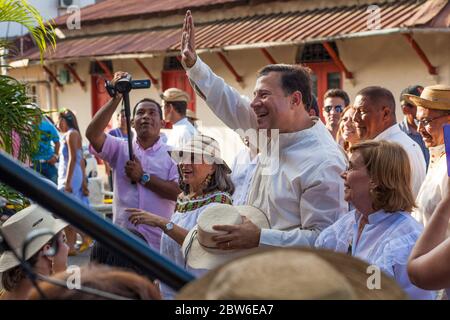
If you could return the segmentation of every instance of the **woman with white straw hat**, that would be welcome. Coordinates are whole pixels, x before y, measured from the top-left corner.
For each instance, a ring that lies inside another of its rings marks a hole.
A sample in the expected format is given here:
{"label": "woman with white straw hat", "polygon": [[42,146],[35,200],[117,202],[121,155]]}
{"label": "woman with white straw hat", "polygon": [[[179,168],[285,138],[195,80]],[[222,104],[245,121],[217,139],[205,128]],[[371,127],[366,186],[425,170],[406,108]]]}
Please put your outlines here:
{"label": "woman with white straw hat", "polygon": [[[0,270],[1,286],[2,290],[0,296],[0,300],[26,300],[33,286],[25,271],[11,250],[14,250],[19,257],[22,257],[23,247],[28,243],[25,254],[25,259],[31,267],[33,272],[44,276],[48,276],[54,273],[62,271],[67,268],[67,260],[69,248],[66,243],[65,234],[63,230],[68,224],[60,219],[55,219],[50,213],[41,207],[33,204],[17,213],[8,219],[0,228],[3,242],[8,244],[9,250],[3,251],[0,257]],[[28,237],[33,233],[41,231],[48,231],[28,242]]]}
{"label": "woman with white straw hat", "polygon": [[[178,164],[180,175],[180,187],[183,191],[178,198],[176,207],[170,221],[163,217],[138,209],[126,209],[130,213],[129,220],[136,225],[144,224],[162,229],[163,233],[161,240],[161,253],[179,265],[195,275],[201,275],[205,270],[194,269],[185,265],[185,260],[181,251],[181,246],[189,232],[197,223],[198,216],[207,208],[219,204],[232,204],[231,196],[234,191],[234,186],[229,176],[231,170],[220,156],[220,149],[217,141],[210,137],[202,135],[196,135],[182,148],[173,150],[169,153]],[[166,299],[173,298],[174,292],[162,283],[161,288],[162,296]]]}

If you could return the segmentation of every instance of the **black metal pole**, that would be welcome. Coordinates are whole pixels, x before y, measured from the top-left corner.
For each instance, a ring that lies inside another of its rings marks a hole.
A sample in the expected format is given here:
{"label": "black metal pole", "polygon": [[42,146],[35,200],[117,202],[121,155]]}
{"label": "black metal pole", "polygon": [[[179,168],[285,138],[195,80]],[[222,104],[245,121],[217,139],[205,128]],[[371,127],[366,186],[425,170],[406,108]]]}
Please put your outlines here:
{"label": "black metal pole", "polygon": [[24,167],[2,151],[0,155],[0,180],[27,196],[48,210],[77,228],[91,236],[112,250],[127,257],[134,263],[138,265],[152,277],[159,279],[177,291],[186,284],[194,279],[192,275],[161,255],[130,233],[120,228],[93,211],[71,196],[57,190],[55,185],[39,176],[36,172]]}
{"label": "black metal pole", "polygon": [[131,130],[131,116],[130,107],[129,92],[124,92],[123,95],[124,106],[126,119],[127,130],[128,140],[127,138],[128,144],[129,156],[130,160],[133,160],[132,137]]}

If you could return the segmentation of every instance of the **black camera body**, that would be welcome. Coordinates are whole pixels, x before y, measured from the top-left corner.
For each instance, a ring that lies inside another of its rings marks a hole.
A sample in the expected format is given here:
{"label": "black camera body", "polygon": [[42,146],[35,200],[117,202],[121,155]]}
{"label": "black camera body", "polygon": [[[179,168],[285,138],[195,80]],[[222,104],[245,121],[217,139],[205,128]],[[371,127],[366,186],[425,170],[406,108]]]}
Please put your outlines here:
{"label": "black camera body", "polygon": [[127,76],[120,79],[116,82],[115,86],[112,85],[110,81],[105,81],[105,87],[108,93],[111,97],[115,97],[116,93],[120,93],[123,94],[128,93],[133,89],[145,89],[150,88],[151,84],[151,80],[132,80],[132,79],[131,75],[127,75]]}

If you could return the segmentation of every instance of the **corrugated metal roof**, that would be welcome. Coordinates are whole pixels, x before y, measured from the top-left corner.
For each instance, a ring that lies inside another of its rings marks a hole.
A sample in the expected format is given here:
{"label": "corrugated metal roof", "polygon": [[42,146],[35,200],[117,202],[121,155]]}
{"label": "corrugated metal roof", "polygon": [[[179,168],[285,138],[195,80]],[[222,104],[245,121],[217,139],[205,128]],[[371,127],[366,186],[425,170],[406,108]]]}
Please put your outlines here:
{"label": "corrugated metal roof", "polygon": [[[166,14],[177,11],[189,9],[212,8],[224,5],[230,5],[248,2],[247,0],[162,0],[109,0],[103,2],[85,7],[81,9],[82,23],[86,24],[102,22],[106,20],[116,19],[131,19],[137,16],[144,16],[154,14]],[[69,14],[55,18],[55,24],[60,25],[65,24]]]}
{"label": "corrugated metal roof", "polygon": [[[358,6],[327,8],[312,10],[234,18],[229,20],[217,21],[196,26],[196,43],[197,49],[206,49],[229,48],[278,45],[299,43],[332,37],[338,37],[369,31],[367,24],[368,13],[367,4]],[[180,47],[181,25],[172,28],[111,35],[96,36],[88,38],[72,39],[58,42],[56,52],[47,56],[47,59],[62,59],[78,57],[97,57],[124,54],[137,54],[148,53],[159,54],[170,51],[178,51]],[[401,1],[379,4],[381,17],[380,24],[380,29],[391,29],[401,27],[420,10],[425,1],[404,0]],[[28,56],[32,59],[38,59],[40,55],[36,53]]]}

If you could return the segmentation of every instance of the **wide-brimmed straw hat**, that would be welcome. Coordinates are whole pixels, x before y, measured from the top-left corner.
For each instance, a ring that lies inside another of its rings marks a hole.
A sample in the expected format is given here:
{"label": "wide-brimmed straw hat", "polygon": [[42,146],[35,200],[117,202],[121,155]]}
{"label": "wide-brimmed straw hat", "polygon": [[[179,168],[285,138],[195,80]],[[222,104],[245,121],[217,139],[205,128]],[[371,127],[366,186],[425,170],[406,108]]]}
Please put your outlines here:
{"label": "wide-brimmed straw hat", "polygon": [[200,164],[204,161],[209,164],[223,164],[228,174],[231,173],[231,170],[221,156],[221,151],[218,142],[214,139],[208,136],[203,135],[199,134],[200,135],[194,135],[191,140],[184,145],[180,148],[175,148],[168,152],[177,164],[183,161],[183,163],[191,163],[191,155],[194,155],[193,163]]}
{"label": "wide-brimmed straw hat", "polygon": [[405,94],[402,96],[407,102],[419,107],[430,109],[439,110],[450,110],[450,86],[440,85],[431,86],[425,87],[419,97],[411,94]]}
{"label": "wide-brimmed straw hat", "polygon": [[[5,221],[1,227],[3,237],[5,238],[11,248],[17,253],[19,257],[22,257],[22,252],[23,246],[26,241],[28,235],[35,230],[47,230],[53,234],[44,235],[37,237],[28,244],[26,252],[25,260],[27,260],[35,254],[60,231],[65,228],[68,224],[62,220],[54,218],[50,212],[37,205],[34,204],[18,212]],[[19,265],[20,263],[15,257],[12,251],[8,250],[3,252],[0,257],[0,274]]]}
{"label": "wide-brimmed straw hat", "polygon": [[190,99],[189,94],[186,92],[180,89],[176,88],[170,88],[166,90],[161,94],[160,95],[161,99],[167,102],[184,102],[188,103]]}
{"label": "wide-brimmed straw hat", "polygon": [[213,230],[213,226],[218,225],[235,225],[242,224],[243,220],[242,216],[244,216],[260,228],[269,229],[270,225],[268,218],[262,211],[255,207],[251,206],[234,206],[226,204],[218,204],[207,208],[202,212],[197,221],[197,225],[189,232],[182,246],[182,251],[187,264],[192,268],[201,269],[212,269],[236,257],[250,254],[260,248],[251,249],[229,250],[224,250],[217,248],[216,243],[212,238],[217,235],[226,234],[226,232]]}
{"label": "wide-brimmed straw hat", "polygon": [[276,249],[265,249],[259,252],[233,260],[209,272],[202,277],[184,286],[176,298],[187,300],[195,299],[200,300],[236,300],[240,299],[261,300],[311,300],[322,299],[357,300],[384,300],[407,299],[408,297],[393,279],[380,272],[379,287],[373,288],[371,278],[375,276],[370,270],[368,264],[354,257],[344,254],[321,249],[301,248],[280,248]]}

